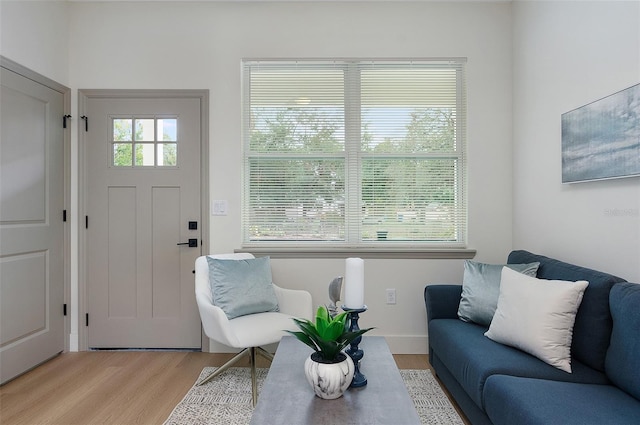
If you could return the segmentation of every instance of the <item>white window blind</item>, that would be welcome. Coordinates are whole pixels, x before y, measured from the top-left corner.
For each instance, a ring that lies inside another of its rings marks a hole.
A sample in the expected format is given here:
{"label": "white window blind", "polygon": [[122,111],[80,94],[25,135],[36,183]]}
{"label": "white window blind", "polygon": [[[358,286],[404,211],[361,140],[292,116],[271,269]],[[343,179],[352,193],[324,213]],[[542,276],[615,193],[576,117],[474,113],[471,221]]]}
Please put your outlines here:
{"label": "white window blind", "polygon": [[244,246],[375,246],[398,245],[463,248],[466,244],[465,139],[466,104],[464,59],[429,61],[243,61],[243,97],[244,180],[242,218]]}

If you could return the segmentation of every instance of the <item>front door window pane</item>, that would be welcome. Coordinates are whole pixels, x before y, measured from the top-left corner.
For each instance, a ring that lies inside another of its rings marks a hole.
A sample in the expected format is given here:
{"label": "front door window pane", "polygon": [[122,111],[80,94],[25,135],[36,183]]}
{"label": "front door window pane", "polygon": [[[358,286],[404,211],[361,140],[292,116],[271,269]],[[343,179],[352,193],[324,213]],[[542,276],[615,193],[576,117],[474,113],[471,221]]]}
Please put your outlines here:
{"label": "front door window pane", "polygon": [[162,141],[167,142],[171,141],[173,142],[177,141],[177,119],[168,119],[165,118],[157,120],[157,127],[158,141]]}
{"label": "front door window pane", "polygon": [[177,166],[177,144],[173,143],[162,143],[157,145],[158,151],[158,166]]}
{"label": "front door window pane", "polygon": [[135,141],[149,141],[153,142],[155,140],[154,123],[155,119],[136,119],[135,122],[136,126],[135,135]]}
{"label": "front door window pane", "polygon": [[153,166],[155,162],[154,159],[154,143],[141,143],[135,145],[135,166]]}
{"label": "front door window pane", "polygon": [[114,143],[113,148],[113,166],[121,166],[132,167],[132,149],[133,145],[130,143]]}
{"label": "front door window pane", "polygon": [[178,167],[178,159],[177,118],[132,118],[112,118],[112,138],[110,142],[112,146],[112,166],[119,167]]}
{"label": "front door window pane", "polygon": [[132,141],[132,119],[113,119],[113,137],[114,141]]}

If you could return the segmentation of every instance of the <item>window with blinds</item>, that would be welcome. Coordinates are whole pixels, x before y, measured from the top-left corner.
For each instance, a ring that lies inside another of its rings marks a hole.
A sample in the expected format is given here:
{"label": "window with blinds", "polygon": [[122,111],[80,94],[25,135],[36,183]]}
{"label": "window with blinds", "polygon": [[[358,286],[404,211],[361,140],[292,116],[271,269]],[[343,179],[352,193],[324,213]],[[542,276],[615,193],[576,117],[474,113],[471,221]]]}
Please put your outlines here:
{"label": "window with blinds", "polygon": [[465,183],[466,171],[464,151],[466,111],[464,59],[421,61],[243,61],[243,114],[244,170],[242,221],[244,246],[327,246],[336,245],[352,247],[402,245],[444,248],[465,247],[467,215]]}

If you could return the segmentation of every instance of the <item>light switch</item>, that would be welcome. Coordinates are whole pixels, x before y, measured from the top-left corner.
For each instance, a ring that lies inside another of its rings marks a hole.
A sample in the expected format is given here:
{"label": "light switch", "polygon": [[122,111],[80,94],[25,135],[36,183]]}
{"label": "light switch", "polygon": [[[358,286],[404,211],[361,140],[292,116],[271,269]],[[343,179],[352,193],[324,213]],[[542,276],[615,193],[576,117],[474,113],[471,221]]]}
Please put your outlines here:
{"label": "light switch", "polygon": [[226,216],[228,212],[228,201],[226,200],[213,200],[212,203],[212,215],[217,216]]}

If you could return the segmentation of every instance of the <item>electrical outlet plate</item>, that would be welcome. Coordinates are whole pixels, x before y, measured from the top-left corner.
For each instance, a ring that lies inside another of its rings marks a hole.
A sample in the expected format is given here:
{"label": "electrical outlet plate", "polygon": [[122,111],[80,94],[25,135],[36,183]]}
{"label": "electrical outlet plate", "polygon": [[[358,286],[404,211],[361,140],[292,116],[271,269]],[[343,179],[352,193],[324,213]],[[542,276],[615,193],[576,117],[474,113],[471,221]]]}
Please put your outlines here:
{"label": "electrical outlet plate", "polygon": [[211,214],[215,216],[226,216],[228,211],[228,202],[225,200],[213,200],[212,203]]}
{"label": "electrical outlet plate", "polygon": [[396,304],[396,290],[394,289],[386,289],[386,303],[389,304]]}

